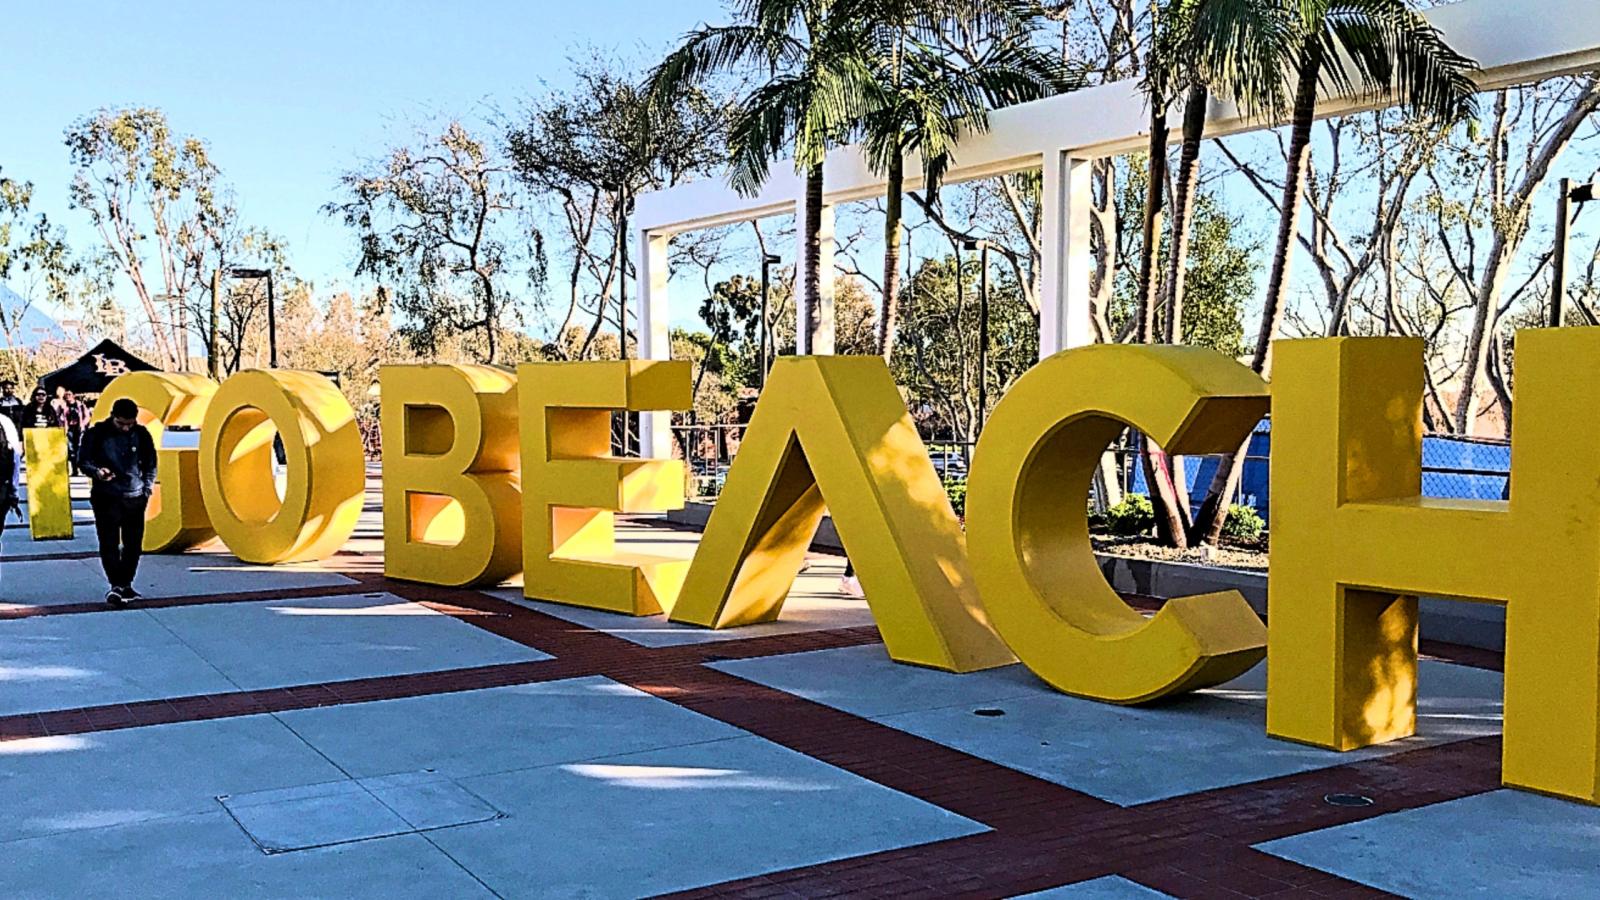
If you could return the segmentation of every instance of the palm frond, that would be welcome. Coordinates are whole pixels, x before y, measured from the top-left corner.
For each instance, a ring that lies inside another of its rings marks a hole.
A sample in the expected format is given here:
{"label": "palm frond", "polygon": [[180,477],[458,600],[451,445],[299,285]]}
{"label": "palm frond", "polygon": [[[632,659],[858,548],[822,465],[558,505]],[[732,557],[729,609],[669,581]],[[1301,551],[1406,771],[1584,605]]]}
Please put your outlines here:
{"label": "palm frond", "polygon": [[1368,96],[1389,95],[1416,115],[1449,120],[1471,114],[1475,109],[1476,86],[1470,75],[1478,66],[1449,46],[1435,27],[1401,0],[1336,0],[1329,5],[1320,35],[1324,54],[1324,67],[1331,83],[1344,92]]}

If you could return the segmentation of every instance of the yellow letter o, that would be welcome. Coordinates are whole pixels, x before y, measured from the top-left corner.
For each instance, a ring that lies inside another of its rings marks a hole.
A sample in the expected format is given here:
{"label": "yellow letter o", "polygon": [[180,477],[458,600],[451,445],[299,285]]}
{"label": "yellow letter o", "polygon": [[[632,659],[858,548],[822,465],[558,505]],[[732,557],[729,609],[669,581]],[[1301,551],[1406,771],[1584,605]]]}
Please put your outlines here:
{"label": "yellow letter o", "polygon": [[[351,536],[362,506],[365,472],[362,442],[350,403],[326,377],[314,372],[283,370],[251,370],[231,376],[213,395],[203,425],[200,464],[202,491],[213,527],[232,553],[246,562],[265,564],[323,559],[339,549]],[[280,496],[273,465],[273,435],[281,436],[286,458],[286,480]]]}

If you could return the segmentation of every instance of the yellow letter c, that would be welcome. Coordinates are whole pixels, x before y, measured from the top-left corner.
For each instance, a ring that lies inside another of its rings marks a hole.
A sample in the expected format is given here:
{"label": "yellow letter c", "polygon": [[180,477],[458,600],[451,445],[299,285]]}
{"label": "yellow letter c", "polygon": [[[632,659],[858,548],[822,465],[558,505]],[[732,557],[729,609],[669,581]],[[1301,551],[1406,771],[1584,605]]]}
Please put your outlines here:
{"label": "yellow letter c", "polygon": [[1129,607],[1103,578],[1089,540],[1085,495],[1094,470],[1109,441],[1130,424],[1174,454],[1233,452],[1269,408],[1267,385],[1253,371],[1211,350],[1176,346],[1097,345],[1063,352],[1043,361],[1015,383],[986,424],[972,464],[967,501],[968,547],[976,581],[990,621],[1010,648],[1032,671],[1062,692],[1117,703],[1136,703],[1229,680],[1254,666],[1265,654],[1266,628],[1236,591],[1171,599],[1152,620]]}

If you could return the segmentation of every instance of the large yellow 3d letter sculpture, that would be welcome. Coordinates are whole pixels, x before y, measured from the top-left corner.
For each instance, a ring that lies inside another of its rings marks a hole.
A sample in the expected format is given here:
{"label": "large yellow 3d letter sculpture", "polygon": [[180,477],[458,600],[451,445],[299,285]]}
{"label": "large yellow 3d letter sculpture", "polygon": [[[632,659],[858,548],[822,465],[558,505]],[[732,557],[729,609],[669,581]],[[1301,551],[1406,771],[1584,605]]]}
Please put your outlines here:
{"label": "large yellow 3d letter sculpture", "polygon": [[1502,777],[1505,784],[1600,803],[1600,418],[1594,415],[1592,386],[1600,383],[1600,329],[1525,330],[1516,336],[1517,392],[1510,502],[1421,498],[1423,343],[1414,339],[1350,338],[1279,342],[1275,350],[1272,479],[1268,731],[1276,736],[1337,749],[1351,749],[1410,735],[1415,729],[1417,594],[1503,602],[1507,605]]}
{"label": "large yellow 3d letter sculpture", "polygon": [[457,586],[499,582],[521,569],[522,533],[516,379],[512,373],[495,367],[472,365],[384,366],[380,372],[383,448],[384,568],[386,576],[440,585]]}
{"label": "large yellow 3d letter sculpture", "polygon": [[138,371],[118,377],[102,394],[92,417],[96,422],[108,417],[114,401],[125,398],[133,400],[140,408],[139,421],[148,428],[158,451],[158,481],[148,506],[143,549],[147,552],[181,552],[215,537],[205,506],[200,484],[198,447],[163,448],[163,434],[167,427],[175,426],[199,429],[217,384],[203,375]]}
{"label": "large yellow 3d letter sculpture", "polygon": [[852,561],[892,659],[961,673],[1006,664],[1014,660],[987,623],[969,571],[965,542],[947,496],[883,361],[875,357],[798,357],[776,361],[699,546],[673,620],[716,628],[774,620],[778,615],[826,509]]}
{"label": "large yellow 3d letter sculpture", "polygon": [[[365,475],[362,442],[349,402],[327,378],[315,372],[284,370],[251,370],[232,375],[214,394],[204,419],[200,463],[201,489],[213,527],[234,555],[247,562],[266,564],[322,559],[330,555],[349,539],[361,510]],[[273,434],[281,436],[287,463],[286,481],[281,498],[275,480]]]}
{"label": "large yellow 3d letter sculpture", "polygon": [[24,459],[27,468],[26,489],[31,537],[35,540],[51,540],[70,539],[75,535],[69,488],[69,463],[66,431],[58,428],[29,428],[22,431]]}
{"label": "large yellow 3d letter sculpture", "polygon": [[985,607],[1003,639],[1029,668],[1060,691],[1115,703],[1135,703],[1226,681],[1254,666],[1264,656],[1265,628],[1241,595],[1233,591],[1170,599],[1152,620],[1131,609],[1105,581],[1094,556],[1088,534],[1086,497],[1092,474],[1109,442],[1130,424],[1174,454],[1232,452],[1268,410],[1267,385],[1249,369],[1203,348],[1102,345],[1066,351],[1044,360],[1015,383],[986,424],[972,466],[967,500],[969,548]]}
{"label": "large yellow 3d letter sculpture", "polygon": [[611,455],[612,411],[680,410],[691,405],[691,365],[686,362],[643,361],[524,364],[518,370],[521,415],[525,597],[636,615],[654,614],[672,608],[689,561],[615,550],[614,513],[665,511],[683,506],[684,468],[682,460],[621,458]]}

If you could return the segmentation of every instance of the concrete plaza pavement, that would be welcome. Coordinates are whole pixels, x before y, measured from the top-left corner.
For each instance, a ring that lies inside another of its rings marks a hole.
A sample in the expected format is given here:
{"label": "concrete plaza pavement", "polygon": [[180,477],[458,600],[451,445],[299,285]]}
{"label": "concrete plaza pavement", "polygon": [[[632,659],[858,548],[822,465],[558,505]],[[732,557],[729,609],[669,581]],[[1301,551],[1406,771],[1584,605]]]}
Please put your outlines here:
{"label": "concrete plaza pavement", "polygon": [[[88,529],[69,541],[33,543],[16,523],[4,533],[0,598],[0,897],[170,896],[625,897],[673,893],[756,896],[904,895],[1061,897],[1455,895],[1600,895],[1600,869],[1591,861],[1600,810],[1499,788],[1500,677],[1494,655],[1433,645],[1422,669],[1419,736],[1345,755],[1266,738],[1261,669],[1217,689],[1135,710],[1057,695],[1019,666],[962,676],[894,664],[885,654],[865,602],[836,593],[842,559],[814,554],[777,623],[719,632],[523,600],[515,585],[473,592],[384,580],[376,492],[343,552],[313,566],[246,567],[218,548],[145,560],[138,586],[152,598],[126,610],[107,610]],[[621,538],[653,553],[692,554],[697,534],[633,519]],[[1332,795],[1362,797],[1366,805],[1333,805]]]}

